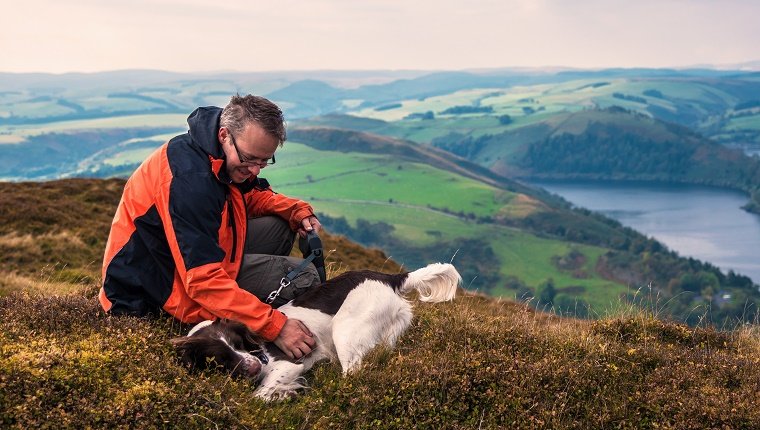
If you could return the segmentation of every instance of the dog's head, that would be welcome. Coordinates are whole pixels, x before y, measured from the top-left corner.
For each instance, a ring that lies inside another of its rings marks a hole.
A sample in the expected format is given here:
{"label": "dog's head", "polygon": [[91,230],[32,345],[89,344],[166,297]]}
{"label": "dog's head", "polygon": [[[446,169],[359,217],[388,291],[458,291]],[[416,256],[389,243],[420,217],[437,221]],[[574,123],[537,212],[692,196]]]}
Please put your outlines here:
{"label": "dog's head", "polygon": [[221,367],[235,376],[254,378],[259,374],[262,368],[262,359],[258,358],[263,353],[253,334],[244,324],[235,321],[219,319],[198,329],[193,329],[188,336],[171,340],[182,362],[194,369],[201,369]]}

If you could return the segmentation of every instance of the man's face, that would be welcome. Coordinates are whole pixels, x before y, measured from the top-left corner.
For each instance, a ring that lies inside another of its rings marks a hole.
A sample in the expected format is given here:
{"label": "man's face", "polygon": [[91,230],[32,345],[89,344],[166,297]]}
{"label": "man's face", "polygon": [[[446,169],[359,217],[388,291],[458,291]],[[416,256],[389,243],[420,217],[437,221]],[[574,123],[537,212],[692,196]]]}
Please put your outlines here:
{"label": "man's face", "polygon": [[262,167],[266,167],[267,162],[271,160],[278,146],[278,140],[268,134],[260,125],[253,123],[248,123],[242,132],[235,135],[225,127],[219,128],[218,137],[226,156],[226,169],[233,183],[241,183],[250,178],[258,176]]}

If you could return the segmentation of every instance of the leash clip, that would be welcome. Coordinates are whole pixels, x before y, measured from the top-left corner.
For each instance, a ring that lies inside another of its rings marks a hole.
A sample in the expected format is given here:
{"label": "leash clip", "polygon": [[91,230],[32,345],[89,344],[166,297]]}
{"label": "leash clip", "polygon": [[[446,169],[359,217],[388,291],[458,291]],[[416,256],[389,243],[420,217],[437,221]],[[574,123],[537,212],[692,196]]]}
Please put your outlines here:
{"label": "leash clip", "polygon": [[267,304],[271,304],[280,294],[283,288],[285,288],[289,286],[291,282],[292,281],[288,280],[285,276],[280,280],[280,284],[278,289],[271,292],[267,298],[266,301]]}

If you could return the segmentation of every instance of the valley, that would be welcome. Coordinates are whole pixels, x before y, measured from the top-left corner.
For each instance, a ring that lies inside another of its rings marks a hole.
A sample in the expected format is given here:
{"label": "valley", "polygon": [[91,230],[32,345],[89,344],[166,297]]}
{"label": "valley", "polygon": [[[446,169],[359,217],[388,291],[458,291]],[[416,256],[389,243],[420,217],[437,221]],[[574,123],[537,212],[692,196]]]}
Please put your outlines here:
{"label": "valley", "polygon": [[[716,185],[738,189],[748,194],[747,211],[760,209],[760,162],[731,147],[751,147],[760,141],[760,78],[756,73],[630,69],[592,72],[522,73],[504,72],[419,74],[358,86],[345,85],[360,78],[324,72],[310,80],[290,73],[280,77],[237,74],[214,76],[160,75],[130,86],[125,83],[141,81],[137,75],[125,77],[121,83],[105,79],[96,87],[86,87],[80,77],[36,77],[70,81],[67,90],[32,85],[3,92],[0,100],[0,176],[5,180],[46,180],[70,177],[127,177],[145,156],[169,138],[185,130],[184,117],[198,105],[223,104],[232,91],[261,92],[282,105],[289,120],[289,141],[278,154],[278,165],[262,173],[279,192],[308,200],[316,207],[329,230],[384,250],[405,267],[414,268],[429,260],[459,262],[469,289],[581,316],[602,316],[637,298],[638,291],[651,286],[672,304],[665,312],[687,322],[695,310],[713,305],[716,322],[737,317],[746,301],[760,300],[756,284],[744,276],[722,272],[709,262],[681,258],[668,247],[614,221],[520,182],[526,178],[646,181]],[[719,291],[732,291],[734,299],[727,303],[717,299]],[[8,89],[8,76],[0,80],[0,90]]]}

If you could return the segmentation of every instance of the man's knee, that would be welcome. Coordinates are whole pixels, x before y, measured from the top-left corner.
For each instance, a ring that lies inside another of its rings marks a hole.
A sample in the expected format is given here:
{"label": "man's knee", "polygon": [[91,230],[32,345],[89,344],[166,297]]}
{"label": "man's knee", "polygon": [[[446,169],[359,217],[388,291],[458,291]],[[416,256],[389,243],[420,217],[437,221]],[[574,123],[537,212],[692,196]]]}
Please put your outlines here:
{"label": "man's knee", "polygon": [[[303,260],[295,257],[254,254],[246,254],[243,259],[240,272],[237,279],[238,284],[241,288],[250,292],[264,302],[273,292],[278,290],[282,279],[287,277],[293,270],[301,264]],[[289,285],[283,287],[277,299],[272,303],[273,307],[278,307],[317,286],[321,283],[316,269],[312,264],[308,264],[291,280]]]}
{"label": "man's knee", "polygon": [[291,230],[288,222],[277,216],[266,216],[249,219],[248,221],[246,241],[243,253],[252,254],[289,255],[295,240],[295,232]]}

